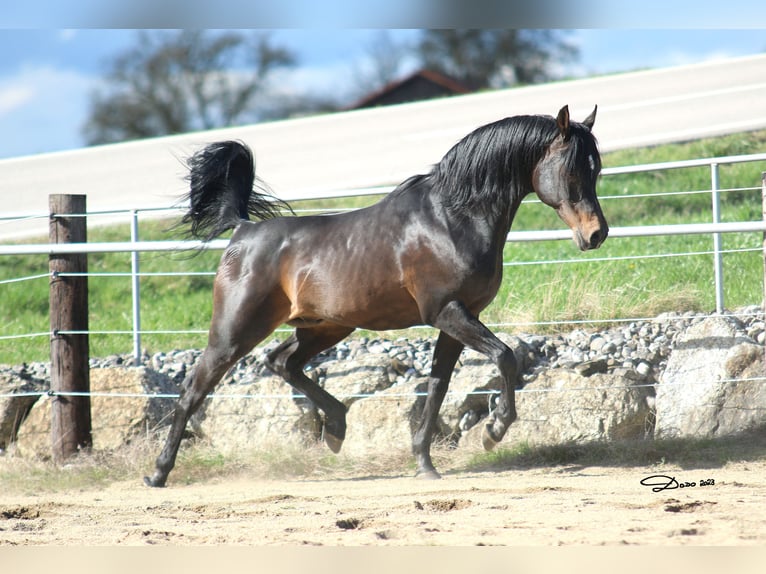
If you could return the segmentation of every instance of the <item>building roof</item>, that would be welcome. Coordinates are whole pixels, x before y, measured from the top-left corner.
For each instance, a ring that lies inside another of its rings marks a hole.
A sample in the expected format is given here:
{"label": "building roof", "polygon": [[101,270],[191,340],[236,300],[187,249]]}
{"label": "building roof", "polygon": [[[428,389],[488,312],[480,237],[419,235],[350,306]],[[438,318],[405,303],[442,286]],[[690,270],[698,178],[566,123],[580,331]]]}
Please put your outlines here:
{"label": "building roof", "polygon": [[402,79],[390,83],[378,90],[366,96],[347,109],[358,109],[434,98],[467,93],[473,91],[458,81],[438,72],[423,69],[417,71]]}

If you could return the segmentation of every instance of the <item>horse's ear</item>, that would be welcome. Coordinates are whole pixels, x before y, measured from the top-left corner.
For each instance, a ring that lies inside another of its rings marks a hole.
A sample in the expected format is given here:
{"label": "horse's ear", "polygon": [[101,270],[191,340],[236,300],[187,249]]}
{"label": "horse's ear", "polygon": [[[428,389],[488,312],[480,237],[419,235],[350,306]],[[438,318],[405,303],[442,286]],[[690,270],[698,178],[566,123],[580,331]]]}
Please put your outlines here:
{"label": "horse's ear", "polygon": [[597,104],[594,108],[593,112],[582,122],[584,126],[585,126],[590,130],[592,130],[594,124],[597,110]]}
{"label": "horse's ear", "polygon": [[570,136],[570,121],[569,114],[568,105],[566,105],[560,109],[557,118],[557,124],[564,141],[568,140]]}

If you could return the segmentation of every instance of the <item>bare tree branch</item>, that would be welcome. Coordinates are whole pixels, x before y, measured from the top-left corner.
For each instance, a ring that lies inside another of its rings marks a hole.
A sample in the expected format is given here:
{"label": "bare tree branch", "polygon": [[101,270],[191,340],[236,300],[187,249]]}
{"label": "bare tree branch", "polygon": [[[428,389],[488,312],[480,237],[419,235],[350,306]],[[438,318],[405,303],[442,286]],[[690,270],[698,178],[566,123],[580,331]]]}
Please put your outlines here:
{"label": "bare tree branch", "polygon": [[140,32],[136,45],[113,60],[106,78],[107,86],[92,95],[90,118],[83,130],[89,144],[104,143],[234,125],[255,120],[265,97],[265,86],[269,76],[276,70],[294,65],[294,55],[285,48],[273,45],[266,35],[245,36],[236,32],[214,33],[202,30],[172,32]]}
{"label": "bare tree branch", "polygon": [[549,30],[524,30],[450,29],[424,31],[418,48],[424,67],[440,72],[459,80],[473,89],[505,87],[516,84],[533,84],[553,79],[555,75],[553,64],[575,59],[578,55],[575,47],[563,40],[561,32]]}

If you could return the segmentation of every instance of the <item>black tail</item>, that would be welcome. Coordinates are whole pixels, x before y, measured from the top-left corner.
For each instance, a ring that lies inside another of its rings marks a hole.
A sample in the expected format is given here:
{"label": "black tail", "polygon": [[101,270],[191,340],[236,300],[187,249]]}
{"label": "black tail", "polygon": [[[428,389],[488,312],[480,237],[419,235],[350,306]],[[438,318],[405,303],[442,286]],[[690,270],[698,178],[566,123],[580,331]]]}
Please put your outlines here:
{"label": "black tail", "polygon": [[[190,235],[208,241],[233,228],[251,215],[257,219],[267,219],[279,215],[282,209],[291,210],[287,204],[267,193],[255,177],[254,162],[251,150],[242,143],[234,141],[225,141],[211,144],[191,156],[187,161],[190,172],[187,178],[190,183],[190,191],[182,199],[190,202],[190,208],[180,223],[185,224],[191,223]],[[259,185],[259,192],[253,188],[257,181]]]}

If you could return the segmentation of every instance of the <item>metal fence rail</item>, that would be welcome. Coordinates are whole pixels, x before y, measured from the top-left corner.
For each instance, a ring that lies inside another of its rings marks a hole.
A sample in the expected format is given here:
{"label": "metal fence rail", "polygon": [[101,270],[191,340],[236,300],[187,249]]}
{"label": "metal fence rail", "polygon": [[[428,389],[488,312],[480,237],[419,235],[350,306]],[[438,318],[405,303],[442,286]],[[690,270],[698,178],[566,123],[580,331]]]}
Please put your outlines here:
{"label": "metal fence rail", "polygon": [[[711,190],[683,191],[651,194],[652,197],[693,193],[711,193],[711,222],[705,223],[620,227],[610,228],[610,236],[616,238],[708,234],[713,237],[713,251],[696,254],[713,255],[717,313],[724,309],[722,255],[727,252],[754,251],[758,249],[734,250],[726,251],[721,248],[721,235],[725,233],[766,233],[766,221],[720,222],[720,193],[727,191],[720,186],[719,166],[750,162],[766,162],[766,153],[607,168],[601,172],[604,177],[648,172],[709,166],[711,174]],[[141,354],[140,342],[142,331],[140,325],[140,277],[148,275],[140,272],[139,253],[144,252],[168,252],[203,248],[221,250],[228,246],[228,240],[222,239],[205,242],[196,240],[178,241],[140,241],[138,232],[139,214],[150,213],[154,216],[161,211],[177,211],[179,207],[169,208],[134,209],[127,211],[97,211],[79,215],[83,217],[124,213],[129,216],[131,240],[122,242],[55,244],[32,244],[0,245],[0,255],[66,254],[81,253],[131,253],[131,272],[110,275],[130,277],[132,289],[132,331],[109,331],[109,333],[132,334],[134,355],[139,358]],[[572,238],[570,230],[511,231],[506,239],[510,242],[561,240]],[[392,190],[393,186],[327,191],[307,199],[337,198],[384,194]],[[7,280],[3,283],[47,277],[47,273],[34,276]],[[634,198],[647,196],[602,196],[601,200]],[[47,214],[21,214],[23,218],[51,217]],[[507,265],[549,263],[548,261],[507,263]],[[1,335],[0,340],[25,337],[23,335]],[[45,332],[26,335],[32,337],[45,335]],[[652,257],[656,255],[635,256],[635,258]],[[178,333],[171,329],[160,333]],[[596,261],[610,260],[613,258],[600,258]],[[10,219],[5,215],[0,221]],[[758,190],[754,187],[745,190]]]}

